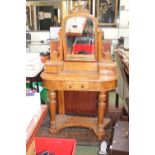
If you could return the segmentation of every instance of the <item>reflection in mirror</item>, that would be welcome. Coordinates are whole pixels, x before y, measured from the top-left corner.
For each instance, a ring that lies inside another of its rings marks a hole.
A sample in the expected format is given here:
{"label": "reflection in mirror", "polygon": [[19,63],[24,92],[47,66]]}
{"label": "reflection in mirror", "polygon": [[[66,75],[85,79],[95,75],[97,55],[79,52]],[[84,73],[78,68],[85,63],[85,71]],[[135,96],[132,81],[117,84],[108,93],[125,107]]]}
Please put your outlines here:
{"label": "reflection in mirror", "polygon": [[65,25],[66,40],[67,48],[67,54],[70,55],[83,55],[81,56],[88,55],[93,55],[94,59],[95,57],[95,24],[94,24],[92,19],[88,17],[84,17],[76,16],[67,19]]}

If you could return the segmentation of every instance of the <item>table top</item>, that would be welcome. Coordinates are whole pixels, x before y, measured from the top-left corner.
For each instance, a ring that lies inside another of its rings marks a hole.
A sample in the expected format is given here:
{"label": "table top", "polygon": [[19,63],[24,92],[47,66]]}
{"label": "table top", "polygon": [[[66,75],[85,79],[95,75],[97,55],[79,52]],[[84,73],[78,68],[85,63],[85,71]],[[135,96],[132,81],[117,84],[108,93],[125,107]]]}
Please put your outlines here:
{"label": "table top", "polygon": [[48,89],[54,90],[67,91],[109,91],[115,89],[117,84],[117,74],[109,70],[108,70],[101,74],[93,72],[78,72],[74,71],[70,72],[68,71],[64,71],[58,74],[52,74],[43,72],[41,73],[41,77],[43,81],[43,86]]}
{"label": "table top", "polygon": [[83,81],[92,82],[103,82],[117,80],[117,76],[116,75],[113,71],[107,70],[105,71],[101,74],[100,74],[96,72],[86,71],[88,72],[80,71],[82,72],[70,71],[64,71],[58,74],[52,74],[43,72],[41,73],[41,77],[46,80],[55,81],[69,81],[76,82],[81,81],[85,82]]}
{"label": "table top", "polygon": [[26,70],[26,77],[29,78],[35,77],[43,70],[44,66],[43,64],[40,64],[38,67],[33,70]]}

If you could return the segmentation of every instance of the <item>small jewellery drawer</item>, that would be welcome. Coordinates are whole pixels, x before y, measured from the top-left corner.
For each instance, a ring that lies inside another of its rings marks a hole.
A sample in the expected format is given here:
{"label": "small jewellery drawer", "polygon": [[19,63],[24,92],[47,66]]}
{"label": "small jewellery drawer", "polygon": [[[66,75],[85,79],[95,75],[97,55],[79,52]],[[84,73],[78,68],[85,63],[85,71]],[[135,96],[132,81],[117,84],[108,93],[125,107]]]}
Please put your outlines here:
{"label": "small jewellery drawer", "polygon": [[63,85],[64,89],[69,90],[87,90],[88,88],[88,82],[64,82]]}

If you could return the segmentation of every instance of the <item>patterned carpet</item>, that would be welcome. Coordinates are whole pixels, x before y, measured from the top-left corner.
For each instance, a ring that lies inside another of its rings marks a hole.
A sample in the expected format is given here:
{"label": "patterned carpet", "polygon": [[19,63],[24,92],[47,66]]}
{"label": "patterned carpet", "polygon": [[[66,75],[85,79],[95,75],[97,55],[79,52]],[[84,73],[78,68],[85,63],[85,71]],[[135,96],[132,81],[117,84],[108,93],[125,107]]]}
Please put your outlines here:
{"label": "patterned carpet", "polygon": [[105,128],[106,135],[105,136],[102,140],[98,140],[95,135],[94,132],[89,129],[85,128],[75,127],[66,128],[60,131],[59,133],[55,134],[51,133],[49,130],[49,120],[50,122],[49,111],[48,113],[40,127],[38,132],[36,136],[43,137],[59,138],[63,138],[76,139],[77,141],[77,145],[83,146],[81,145],[88,146],[86,145],[93,146],[99,146],[101,142],[102,141],[104,140],[108,143],[106,144],[110,144],[111,140],[112,140],[113,132],[113,126],[116,120],[121,119],[122,115],[122,107],[117,108],[117,109],[113,107],[109,107],[109,109],[105,116],[111,119],[111,121],[109,125]]}

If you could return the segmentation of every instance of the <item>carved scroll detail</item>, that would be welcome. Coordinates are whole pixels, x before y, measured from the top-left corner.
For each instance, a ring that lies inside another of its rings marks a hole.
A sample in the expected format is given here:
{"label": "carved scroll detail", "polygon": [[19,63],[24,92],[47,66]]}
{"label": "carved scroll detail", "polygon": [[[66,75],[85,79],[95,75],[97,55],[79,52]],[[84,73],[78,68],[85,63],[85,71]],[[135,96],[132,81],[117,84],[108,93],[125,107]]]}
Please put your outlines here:
{"label": "carved scroll detail", "polygon": [[86,8],[87,2],[78,1],[75,5],[75,7],[69,12],[71,13],[75,13],[80,12],[89,13],[89,12]]}

